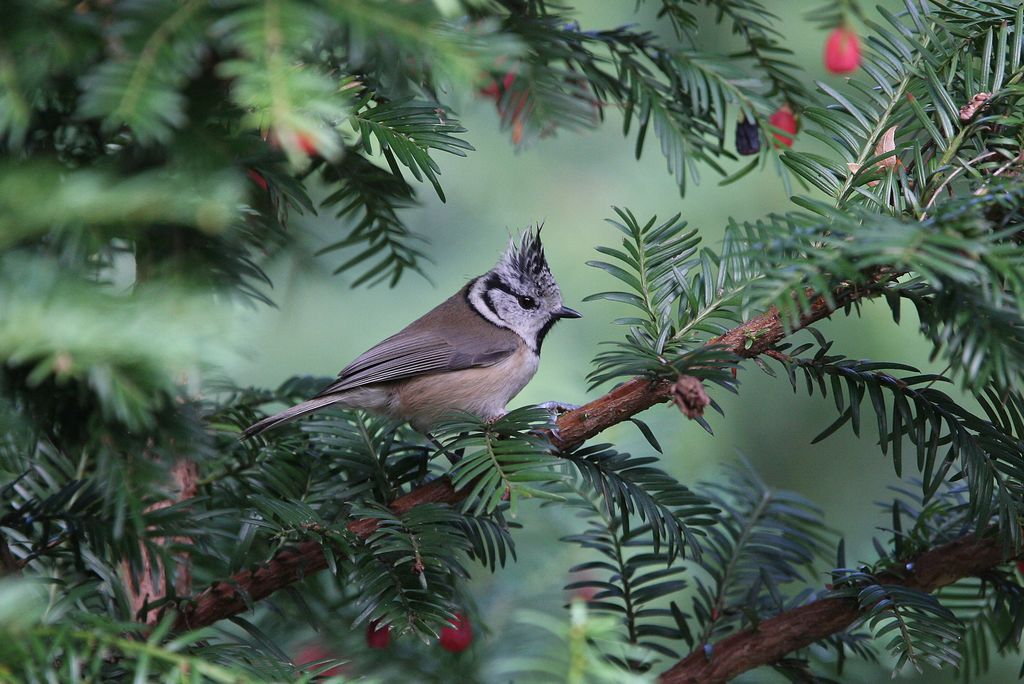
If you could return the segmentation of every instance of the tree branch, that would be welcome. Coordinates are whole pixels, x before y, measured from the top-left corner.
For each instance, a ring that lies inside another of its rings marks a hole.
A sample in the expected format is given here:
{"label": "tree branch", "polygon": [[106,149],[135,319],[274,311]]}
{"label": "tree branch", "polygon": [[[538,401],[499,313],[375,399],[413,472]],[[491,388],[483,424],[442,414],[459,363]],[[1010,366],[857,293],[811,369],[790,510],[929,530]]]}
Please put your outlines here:
{"label": "tree branch", "polygon": [[[239,572],[225,582],[213,584],[191,601],[178,607],[177,629],[202,627],[247,610],[254,603],[307,575],[327,568],[327,560],[319,541],[307,541],[280,551],[268,562],[256,570]],[[636,377],[591,402],[558,418],[556,428],[549,437],[559,451],[571,450],[603,431],[649,408],[670,398],[673,384],[670,380]],[[723,347],[741,357],[751,358],[765,352],[787,335],[829,316],[837,310],[867,296],[878,294],[878,287],[843,285],[832,292],[833,307],[822,297],[809,296],[810,304],[806,313],[787,328],[774,307],[720,336],[707,341],[706,346]],[[429,503],[458,503],[468,496],[471,487],[456,491],[447,477],[442,477],[417,488],[393,501],[390,508],[401,514],[416,506]],[[348,529],[361,538],[367,538],[377,527],[377,519],[364,519],[350,522]],[[872,279],[876,284],[888,278],[880,276]]]}
{"label": "tree branch", "polygon": [[[134,618],[144,621],[151,626],[157,624],[158,611],[148,610],[147,605],[164,597],[168,571],[160,557],[154,558],[143,543],[140,548],[141,566],[138,574],[133,572],[131,564],[126,560],[121,561],[121,571]],[[195,497],[197,493],[198,467],[192,459],[179,459],[170,470],[174,486],[173,496],[149,506],[147,512],[164,508]],[[191,593],[191,576],[190,553],[183,551],[176,554],[174,573],[175,592],[181,596]],[[156,545],[165,545],[170,542],[186,545],[191,543],[191,539],[184,537],[175,537],[169,540],[164,538],[153,539]]]}
{"label": "tree branch", "polygon": [[[661,675],[660,684],[722,684],[742,673],[760,666],[773,663],[793,652],[849,627],[859,616],[857,601],[852,598],[826,598],[792,609],[760,622],[757,628],[743,631],[725,638],[713,645],[709,661],[703,648],[699,648]],[[1003,549],[997,538],[968,535],[925,552],[906,565],[907,572],[903,574],[890,573],[880,577],[885,584],[905,586],[930,592],[964,578],[976,575],[1006,560]]]}
{"label": "tree branch", "polygon": [[[192,629],[208,625],[250,609],[253,604],[287,586],[328,567],[328,562],[321,541],[306,541],[279,551],[270,561],[254,570],[245,570],[235,574],[228,581],[213,583],[192,600],[177,607],[178,614],[174,626],[175,630]],[[395,500],[390,507],[397,513],[403,513],[424,503],[456,503],[466,496],[454,490],[446,476],[426,484]],[[378,519],[368,518],[349,522],[347,529],[364,540],[377,529]]]}

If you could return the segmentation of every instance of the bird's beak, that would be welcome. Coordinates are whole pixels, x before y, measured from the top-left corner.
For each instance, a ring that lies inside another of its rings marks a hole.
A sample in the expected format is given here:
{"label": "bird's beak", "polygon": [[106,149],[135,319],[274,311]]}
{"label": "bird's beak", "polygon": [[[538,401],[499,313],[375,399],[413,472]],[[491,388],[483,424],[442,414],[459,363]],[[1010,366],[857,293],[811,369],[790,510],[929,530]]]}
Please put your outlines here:
{"label": "bird's beak", "polygon": [[560,319],[563,318],[581,318],[582,314],[575,310],[565,306],[561,307],[555,311],[555,317]]}

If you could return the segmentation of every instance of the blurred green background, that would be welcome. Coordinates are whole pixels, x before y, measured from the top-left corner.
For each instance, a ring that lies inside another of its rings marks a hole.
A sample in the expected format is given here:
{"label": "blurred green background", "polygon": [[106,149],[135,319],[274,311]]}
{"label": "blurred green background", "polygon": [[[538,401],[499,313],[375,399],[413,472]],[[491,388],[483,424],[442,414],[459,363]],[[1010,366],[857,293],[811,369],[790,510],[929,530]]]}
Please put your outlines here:
{"label": "blurred green background", "polygon": [[[706,244],[716,245],[728,218],[745,220],[792,208],[782,181],[770,167],[723,188],[709,168],[681,199],[674,179],[669,176],[652,134],[640,161],[635,160],[633,142],[622,137],[620,113],[606,107],[606,121],[599,129],[545,139],[528,150],[516,153],[489,99],[466,102],[458,113],[476,150],[465,159],[437,156],[449,201],[441,204],[428,185],[420,188],[421,207],[405,211],[407,224],[425,237],[430,281],[409,273],[396,288],[348,289],[349,275],[331,276],[339,255],[313,257],[314,251],[343,235],[345,227],[330,215],[294,217],[292,225],[303,233],[303,250],[273,264],[270,272],[276,286],[271,295],[279,308],[239,309],[237,324],[245,331],[236,362],[223,370],[239,382],[273,387],[291,375],[332,375],[358,354],[428,310],[495,262],[510,236],[528,224],[543,221],[546,250],[567,304],[584,312],[583,320],[561,322],[546,340],[540,371],[512,406],[554,400],[581,404],[601,394],[602,388],[588,393],[586,377],[600,341],[618,339],[624,332],[611,322],[624,308],[607,302],[581,303],[585,295],[611,288],[611,277],[584,264],[597,256],[594,245],[618,243],[619,232],[605,222],[613,205],[630,208],[642,222],[652,214],[664,219],[678,213],[701,233]],[[830,525],[845,537],[848,561],[876,559],[870,541],[890,520],[872,501],[891,499],[886,488],[898,483],[890,461],[874,446],[874,427],[869,424],[859,440],[846,428],[814,448],[809,441],[835,418],[833,400],[793,393],[787,378],[770,378],[751,364],[741,372],[741,395],[714,392],[726,415],[709,414],[713,438],[670,406],[658,406],[643,415],[665,449],[662,466],[686,484],[717,477],[721,464],[745,456],[771,486],[796,490],[822,506]],[[507,639],[515,608],[531,607],[555,613],[562,608],[568,567],[591,558],[558,538],[576,530],[573,520],[527,504],[519,517],[525,528],[515,533],[520,562],[493,575],[477,568],[473,592],[495,642]],[[917,336],[913,313],[907,309],[902,327],[894,326],[886,306],[868,303],[860,317],[838,317],[817,327],[837,343],[834,349],[851,357],[902,361],[940,372],[927,361],[928,347]],[[792,49],[811,77],[836,84],[841,78],[826,75],[820,61],[825,34],[803,19],[816,3],[803,0],[767,2],[779,17]],[[582,29],[610,27],[633,21],[634,2],[579,2]],[[626,422],[601,437],[636,455],[652,452],[636,427]],[[871,682],[889,679],[889,663],[876,667],[849,667],[840,679],[845,682]],[[736,44],[727,27],[708,23],[701,42],[727,53]],[[981,682],[1003,682],[1016,679],[1019,657],[996,666]],[[904,671],[897,679],[921,682],[956,681],[950,673]],[[764,668],[737,679],[742,682],[782,681]],[[804,134],[796,140],[797,149],[814,149],[816,142]],[[485,641],[476,656],[483,657],[491,650]]]}

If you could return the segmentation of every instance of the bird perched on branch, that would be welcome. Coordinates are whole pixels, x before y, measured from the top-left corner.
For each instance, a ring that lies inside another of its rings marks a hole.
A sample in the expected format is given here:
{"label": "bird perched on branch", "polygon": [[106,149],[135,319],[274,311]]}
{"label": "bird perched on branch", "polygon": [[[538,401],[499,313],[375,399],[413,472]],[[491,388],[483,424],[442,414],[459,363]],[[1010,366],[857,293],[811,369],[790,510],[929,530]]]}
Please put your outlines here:
{"label": "bird perched on branch", "polygon": [[539,229],[525,231],[519,240],[512,239],[506,252],[489,272],[468,282],[459,292],[405,328],[365,352],[340,372],[338,379],[313,398],[253,424],[242,433],[243,439],[328,406],[363,409],[408,421],[422,433],[451,411],[464,411],[489,420],[503,415],[507,403],[526,386],[537,370],[542,342],[554,324],[562,318],[579,318],[582,314],[563,305],[561,293],[545,258]]}

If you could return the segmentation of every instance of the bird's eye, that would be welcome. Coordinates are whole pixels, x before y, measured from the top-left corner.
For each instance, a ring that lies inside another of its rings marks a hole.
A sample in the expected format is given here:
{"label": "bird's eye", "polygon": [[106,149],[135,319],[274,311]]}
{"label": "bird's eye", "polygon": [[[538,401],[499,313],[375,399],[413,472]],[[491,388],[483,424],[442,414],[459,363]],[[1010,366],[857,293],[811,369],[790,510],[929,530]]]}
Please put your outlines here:
{"label": "bird's eye", "polygon": [[537,307],[537,303],[535,299],[531,297],[522,295],[517,297],[518,302],[521,307],[528,310],[534,309]]}

